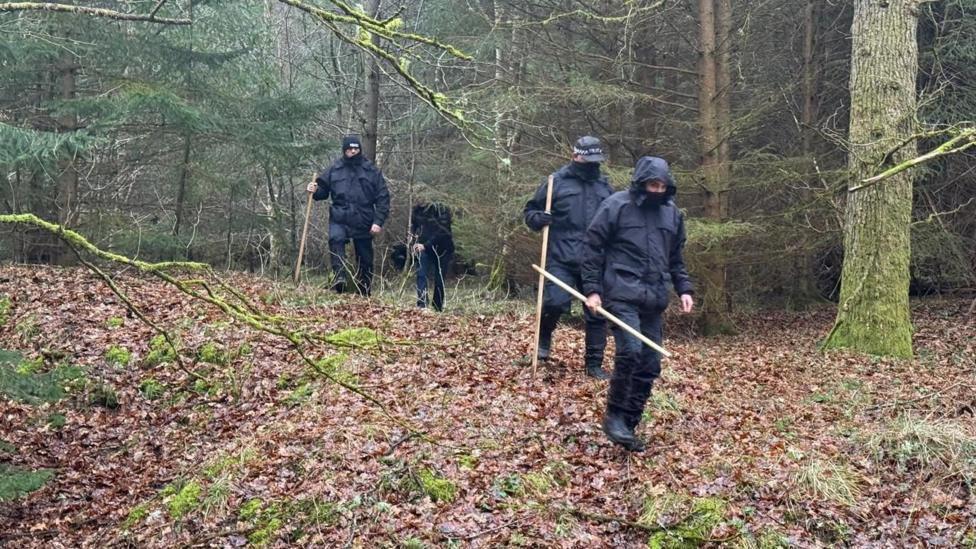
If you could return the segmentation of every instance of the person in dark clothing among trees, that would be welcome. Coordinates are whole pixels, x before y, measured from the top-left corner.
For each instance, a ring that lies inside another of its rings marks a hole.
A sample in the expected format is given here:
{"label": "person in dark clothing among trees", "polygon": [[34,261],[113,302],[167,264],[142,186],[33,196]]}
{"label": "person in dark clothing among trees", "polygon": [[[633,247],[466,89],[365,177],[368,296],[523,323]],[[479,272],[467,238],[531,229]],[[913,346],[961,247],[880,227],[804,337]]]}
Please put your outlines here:
{"label": "person in dark clothing among trees", "polygon": [[373,251],[372,238],[381,232],[390,210],[390,195],[382,172],[368,159],[362,155],[360,138],[354,135],[346,135],[342,141],[342,156],[316,177],[315,181],[308,185],[308,192],[312,192],[315,200],[331,199],[329,222],[329,251],[333,276],[333,289],[340,294],[347,289],[350,276],[346,259],[346,245],[352,241],[356,256],[355,290],[362,295],[370,296],[373,273]]}
{"label": "person in dark clothing among trees", "polygon": [[[615,193],[603,203],[587,231],[582,262],[583,293],[587,296],[587,307],[594,312],[600,305],[657,344],[662,342],[662,315],[668,304],[669,284],[680,297],[682,311],[689,314],[693,307],[693,288],[682,257],[685,238],[683,216],[673,202],[676,186],[666,160],[655,157],[641,157],[636,164],[630,190]],[[610,383],[603,429],[609,439],[631,451],[642,451],[645,445],[635,434],[653,385],[661,370],[659,354],[622,329],[614,327],[613,332],[616,348],[614,373]]]}
{"label": "person in dark clothing among trees", "polygon": [[448,269],[455,250],[451,228],[452,218],[450,210],[442,204],[421,202],[414,206],[411,215],[411,229],[416,240],[412,250],[417,258],[417,307],[426,308],[428,301],[428,285],[433,284],[433,291],[431,303],[434,310],[439,311],[443,309],[445,295],[444,284],[444,273]]}
{"label": "person in dark clothing among trees", "polygon": [[[546,265],[547,270],[562,281],[579,289],[581,285],[580,268],[584,234],[600,205],[613,191],[600,169],[605,158],[600,141],[595,137],[583,136],[574,143],[572,161],[553,173],[552,209],[546,212],[547,181],[542,183],[524,209],[524,221],[531,230],[539,231],[546,225],[550,226]],[[561,315],[571,310],[572,296],[551,282],[546,281],[543,290],[543,307],[541,316],[538,359],[548,360],[551,350],[552,335]],[[585,334],[585,353],[584,360],[586,375],[606,380],[609,376],[602,366],[606,340],[606,320],[584,308]]]}

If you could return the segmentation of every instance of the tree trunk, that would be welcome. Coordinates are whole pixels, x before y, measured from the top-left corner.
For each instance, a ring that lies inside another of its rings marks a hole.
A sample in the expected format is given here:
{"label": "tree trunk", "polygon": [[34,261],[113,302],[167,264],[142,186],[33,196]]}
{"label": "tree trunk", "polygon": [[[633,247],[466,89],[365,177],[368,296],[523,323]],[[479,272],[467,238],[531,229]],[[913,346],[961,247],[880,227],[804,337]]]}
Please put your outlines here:
{"label": "tree trunk", "polygon": [[[77,218],[78,208],[78,174],[74,158],[65,158],[59,161],[58,170],[57,209],[59,223],[64,226],[69,227],[73,226]],[[78,67],[72,58],[70,53],[64,53],[58,64],[58,70],[60,74],[60,99],[67,101],[74,99],[76,90],[75,73]],[[77,127],[77,117],[71,113],[58,118],[58,128],[60,132],[73,132]]]}
{"label": "tree trunk", "polygon": [[[814,146],[819,107],[818,98],[820,67],[818,52],[818,22],[822,0],[806,0],[803,15],[803,29],[800,125],[799,129],[801,146],[800,153],[805,160],[809,174],[807,187],[812,188],[816,181],[816,153]],[[792,264],[794,285],[788,289],[790,305],[801,310],[817,300],[817,287],[810,264],[810,254],[806,246],[800,246],[795,253]],[[798,190],[798,201],[805,204],[810,198],[809,189]]]}
{"label": "tree trunk", "polygon": [[916,155],[916,144],[909,138],[915,132],[917,56],[917,0],[856,0],[851,34],[853,38],[850,84],[851,97],[849,169],[851,178],[845,215],[844,258],[840,299],[835,324],[824,344],[824,348],[848,348],[871,354],[902,357],[912,357],[911,324],[908,298],[912,193],[912,175],[906,171],[875,184],[859,188],[862,180]]}
{"label": "tree trunk", "polygon": [[[380,71],[378,63],[375,57],[368,55],[366,97],[366,118],[362,152],[366,157],[375,162],[376,158],[378,135],[378,112],[380,96]],[[368,0],[366,8],[368,13],[374,18],[378,16],[380,5],[380,0]],[[380,36],[373,34],[371,40],[373,44],[379,45]]]}
{"label": "tree trunk", "polygon": [[[728,93],[730,85],[729,66],[731,54],[729,47],[731,19],[729,0],[699,0],[700,45],[699,62],[699,123],[701,131],[701,161],[705,190],[705,217],[716,224],[728,219],[728,188],[730,173],[728,137],[730,115]],[[703,258],[703,275],[701,329],[704,334],[711,335],[733,332],[726,292],[726,259],[720,249],[707,253]]]}
{"label": "tree trunk", "polygon": [[175,220],[173,228],[173,235],[178,236],[180,231],[182,222],[189,177],[189,164],[191,148],[191,138],[188,131],[184,136],[184,143],[182,160],[175,207]]}

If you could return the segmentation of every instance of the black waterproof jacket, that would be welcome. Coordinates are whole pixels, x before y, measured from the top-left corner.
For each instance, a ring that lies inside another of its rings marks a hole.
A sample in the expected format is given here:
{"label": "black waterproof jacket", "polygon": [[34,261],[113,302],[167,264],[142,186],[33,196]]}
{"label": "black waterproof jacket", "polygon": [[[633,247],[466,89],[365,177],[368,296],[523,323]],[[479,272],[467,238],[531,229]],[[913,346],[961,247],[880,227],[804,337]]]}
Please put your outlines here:
{"label": "black waterproof jacket", "polygon": [[[603,203],[587,231],[581,273],[584,295],[600,294],[603,301],[630,303],[643,308],[664,310],[668,302],[667,287],[670,282],[678,294],[692,293],[693,289],[683,261],[682,252],[686,238],[682,215],[671,199],[676,190],[675,183],[665,160],[655,157],[641,157],[635,168],[631,189],[615,193]],[[662,205],[651,204],[644,189],[644,181],[659,179],[667,184],[667,199]]]}
{"label": "black waterproof jacket", "polygon": [[454,250],[452,231],[452,216],[450,210],[442,204],[436,203],[414,206],[411,216],[411,229],[416,236],[418,242],[426,247],[435,247],[442,251]]}
{"label": "black waterproof jacket", "polygon": [[316,201],[331,198],[330,215],[330,223],[344,226],[349,236],[355,238],[368,236],[372,224],[383,226],[390,212],[390,196],[385,179],[379,169],[365,157],[356,162],[341,156],[327,169],[317,176],[316,181],[318,187],[313,197]]}
{"label": "black waterproof jacket", "polygon": [[[605,175],[601,174],[596,179],[586,180],[574,164],[570,163],[562,167],[554,173],[552,205],[551,212],[553,220],[550,226],[547,261],[561,263],[578,269],[582,257],[583,241],[586,230],[602,202],[613,193]],[[524,221],[529,228],[535,231],[541,230],[543,226],[541,220],[545,211],[547,188],[547,181],[544,181],[524,207]]]}

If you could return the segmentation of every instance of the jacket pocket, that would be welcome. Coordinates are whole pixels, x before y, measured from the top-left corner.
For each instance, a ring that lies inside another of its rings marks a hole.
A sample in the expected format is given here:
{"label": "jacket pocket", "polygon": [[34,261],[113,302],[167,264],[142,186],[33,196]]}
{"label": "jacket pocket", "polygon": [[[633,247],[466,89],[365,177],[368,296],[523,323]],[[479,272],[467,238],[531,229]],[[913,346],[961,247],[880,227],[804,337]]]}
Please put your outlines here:
{"label": "jacket pocket", "polygon": [[625,264],[613,262],[609,264],[606,270],[604,280],[605,291],[608,300],[627,302],[639,302],[643,293],[641,270]]}

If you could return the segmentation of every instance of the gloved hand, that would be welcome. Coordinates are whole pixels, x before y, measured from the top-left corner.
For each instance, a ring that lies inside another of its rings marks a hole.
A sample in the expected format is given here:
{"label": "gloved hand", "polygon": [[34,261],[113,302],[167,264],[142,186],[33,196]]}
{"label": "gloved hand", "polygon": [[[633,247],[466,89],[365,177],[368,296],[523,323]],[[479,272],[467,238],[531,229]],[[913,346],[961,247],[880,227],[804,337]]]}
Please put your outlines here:
{"label": "gloved hand", "polygon": [[544,211],[536,214],[534,220],[537,226],[541,229],[541,228],[552,224],[553,220],[552,213]]}

